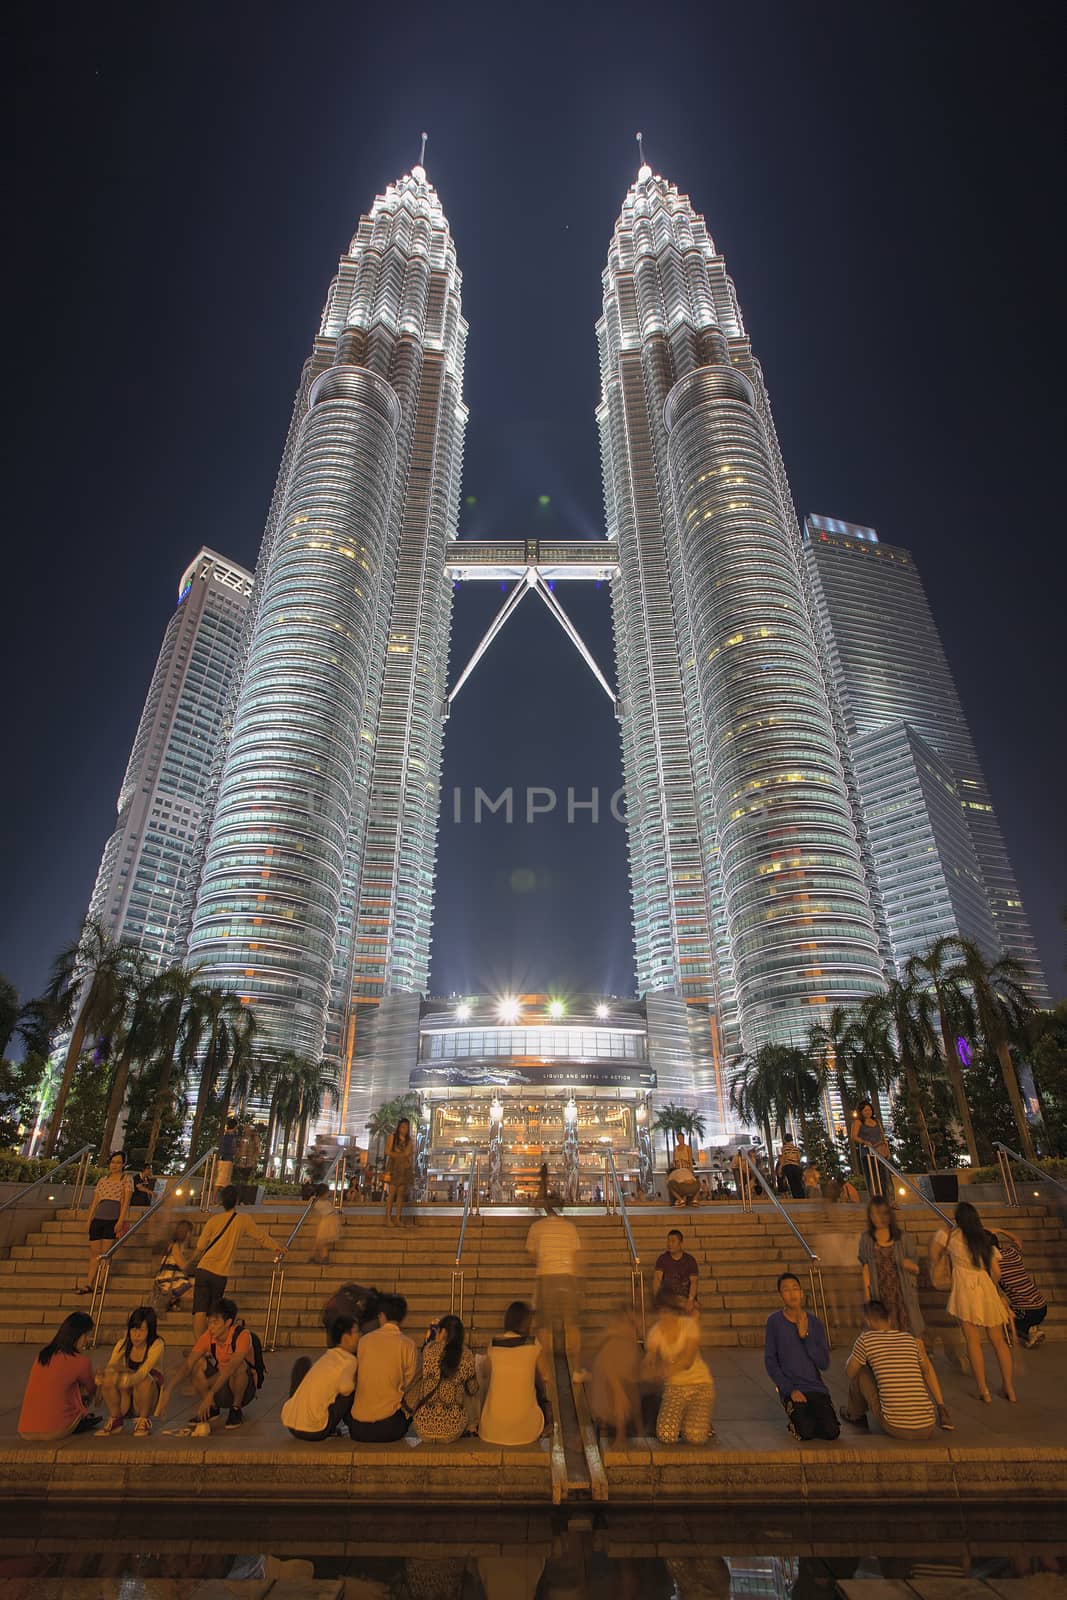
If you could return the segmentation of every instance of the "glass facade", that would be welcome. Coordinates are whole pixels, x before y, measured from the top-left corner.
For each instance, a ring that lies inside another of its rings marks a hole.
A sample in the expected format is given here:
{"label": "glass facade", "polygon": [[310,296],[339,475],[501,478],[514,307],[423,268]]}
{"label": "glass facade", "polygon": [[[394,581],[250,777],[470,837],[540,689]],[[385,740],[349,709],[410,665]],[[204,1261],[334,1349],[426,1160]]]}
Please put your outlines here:
{"label": "glass facade", "polygon": [[156,971],[183,957],[193,897],[200,871],[214,767],[240,662],[241,638],[252,580],[248,571],[204,548],[181,576],[177,608],[167,627],[119,795],[117,825],[104,850],[88,912],[116,939],[142,949]]}
{"label": "glass facade", "polygon": [[799,533],[759,366],[753,358],[727,267],[687,198],[645,165],[626,197],[609,252],[599,336],[602,385],[600,424],[609,536],[617,540],[620,571],[613,593],[639,988],[706,1002],[716,1015],[715,1085],[724,1122],[721,1053],[799,1039],[834,1004],[853,1004],[882,986],[882,960],[848,790],[803,584]]}
{"label": "glass facade", "polygon": [[300,388],[256,577],[255,610],[190,940],[190,956],[254,1006],[268,1037],[282,1046],[351,1066],[354,1005],[425,985],[428,962],[451,587],[443,572],[446,542],[455,535],[465,413],[461,395],[465,326],[460,311],[460,278],[447,220],[421,166],[378,196],[338,268]]}
{"label": "glass facade", "polygon": [[[1029,987],[1038,1004],[1048,1004],[1048,990],[1029,923],[963,709],[919,573],[909,550],[881,542],[873,529],[825,517],[808,516],[804,528],[804,559],[811,602],[842,737],[855,763],[861,740],[903,723],[948,767],[977,862],[993,931],[993,946],[1019,959],[1030,975]],[[946,843],[946,860],[931,859],[931,871],[956,879],[960,848]],[[959,931],[970,921],[981,946],[988,921],[980,911],[961,905]],[[902,933],[893,927],[888,915],[890,945],[901,946]],[[886,873],[872,846],[874,876],[879,881]],[[861,787],[860,802],[864,815],[877,798],[869,802]],[[872,782],[868,744],[867,785]],[[916,786],[916,805],[925,804]]]}

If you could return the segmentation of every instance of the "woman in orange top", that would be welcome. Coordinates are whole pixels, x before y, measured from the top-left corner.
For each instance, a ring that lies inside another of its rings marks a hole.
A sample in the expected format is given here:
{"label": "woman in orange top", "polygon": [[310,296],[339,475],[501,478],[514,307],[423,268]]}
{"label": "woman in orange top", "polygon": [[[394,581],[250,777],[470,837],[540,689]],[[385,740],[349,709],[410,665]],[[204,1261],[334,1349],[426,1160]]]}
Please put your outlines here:
{"label": "woman in orange top", "polygon": [[86,1352],[93,1329],[92,1319],[84,1313],[74,1312],[65,1319],[52,1341],[41,1349],[30,1371],[18,1423],[18,1435],[25,1440],[53,1442],[73,1434],[94,1430],[102,1419],[88,1412],[86,1403],[96,1390],[97,1380]]}

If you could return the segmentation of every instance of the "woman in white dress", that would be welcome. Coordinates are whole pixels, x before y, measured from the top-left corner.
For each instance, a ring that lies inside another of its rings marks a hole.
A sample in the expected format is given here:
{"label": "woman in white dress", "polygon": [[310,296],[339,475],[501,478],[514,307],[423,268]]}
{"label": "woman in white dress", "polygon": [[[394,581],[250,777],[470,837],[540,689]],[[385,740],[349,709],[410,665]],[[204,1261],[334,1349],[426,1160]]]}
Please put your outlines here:
{"label": "woman in white dress", "polygon": [[997,1287],[1000,1276],[1000,1256],[974,1205],[962,1201],[955,1210],[955,1226],[947,1234],[943,1230],[936,1235],[931,1248],[931,1258],[934,1263],[947,1253],[951,1263],[952,1282],[947,1309],[960,1323],[965,1339],[969,1361],[978,1386],[978,1396],[984,1403],[992,1403],[986,1383],[982,1336],[984,1330],[996,1355],[1002,1378],[1001,1397],[1015,1403],[1011,1352],[1005,1337],[1004,1325],[1009,1315]]}
{"label": "woman in white dress", "polygon": [[533,1311],[525,1302],[517,1301],[509,1305],[505,1314],[505,1333],[493,1337],[487,1353],[489,1385],[479,1424],[479,1436],[488,1443],[500,1445],[528,1445],[537,1440],[545,1429],[546,1419],[537,1387],[539,1377],[547,1387],[548,1371],[540,1344],[530,1336]]}

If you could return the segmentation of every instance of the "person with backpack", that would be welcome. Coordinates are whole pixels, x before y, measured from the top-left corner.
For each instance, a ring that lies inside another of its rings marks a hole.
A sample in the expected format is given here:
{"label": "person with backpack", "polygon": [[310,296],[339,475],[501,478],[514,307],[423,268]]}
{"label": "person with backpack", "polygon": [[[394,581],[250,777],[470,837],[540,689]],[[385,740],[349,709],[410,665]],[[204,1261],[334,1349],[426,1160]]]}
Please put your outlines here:
{"label": "person with backpack", "polygon": [[221,1195],[223,1211],[213,1216],[204,1224],[198,1243],[194,1281],[193,1314],[193,1339],[200,1339],[206,1331],[210,1307],[224,1298],[230,1269],[240,1241],[245,1237],[259,1244],[278,1258],[286,1254],[286,1247],[279,1244],[248,1215],[237,1213],[238,1193],[236,1187],[227,1184]]}
{"label": "person with backpack", "polygon": [[187,1358],[162,1389],[157,1407],[157,1415],[164,1415],[173,1390],[190,1375],[201,1398],[195,1420],[179,1432],[205,1438],[211,1431],[211,1420],[227,1407],[226,1429],[233,1429],[243,1424],[243,1409],[256,1398],[266,1376],[261,1340],[239,1320],[236,1302],[223,1297],[210,1308],[205,1332],[196,1340]]}
{"label": "person with backpack", "polygon": [[178,1308],[182,1298],[194,1287],[192,1263],[196,1253],[192,1243],[193,1225],[189,1219],[183,1218],[175,1224],[170,1241],[156,1274],[155,1285],[158,1306],[165,1311],[172,1311]]}

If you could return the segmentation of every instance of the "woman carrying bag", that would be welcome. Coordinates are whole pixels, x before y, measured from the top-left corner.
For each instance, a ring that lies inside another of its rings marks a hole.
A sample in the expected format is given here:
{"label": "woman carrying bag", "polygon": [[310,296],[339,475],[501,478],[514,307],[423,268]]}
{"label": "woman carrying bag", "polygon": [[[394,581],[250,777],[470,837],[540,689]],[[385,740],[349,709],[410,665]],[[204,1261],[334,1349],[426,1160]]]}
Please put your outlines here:
{"label": "woman carrying bag", "polygon": [[931,1279],[937,1287],[944,1281],[946,1258],[951,1276],[948,1310],[961,1326],[972,1371],[976,1380],[979,1400],[991,1404],[991,1396],[986,1384],[982,1337],[983,1331],[994,1349],[1002,1379],[1001,1395],[1006,1401],[1015,1402],[1011,1351],[1004,1333],[1005,1307],[998,1286],[1000,1275],[1000,1252],[993,1245],[976,1208],[968,1202],[961,1202],[955,1210],[955,1226],[947,1232],[940,1230],[931,1244]]}

